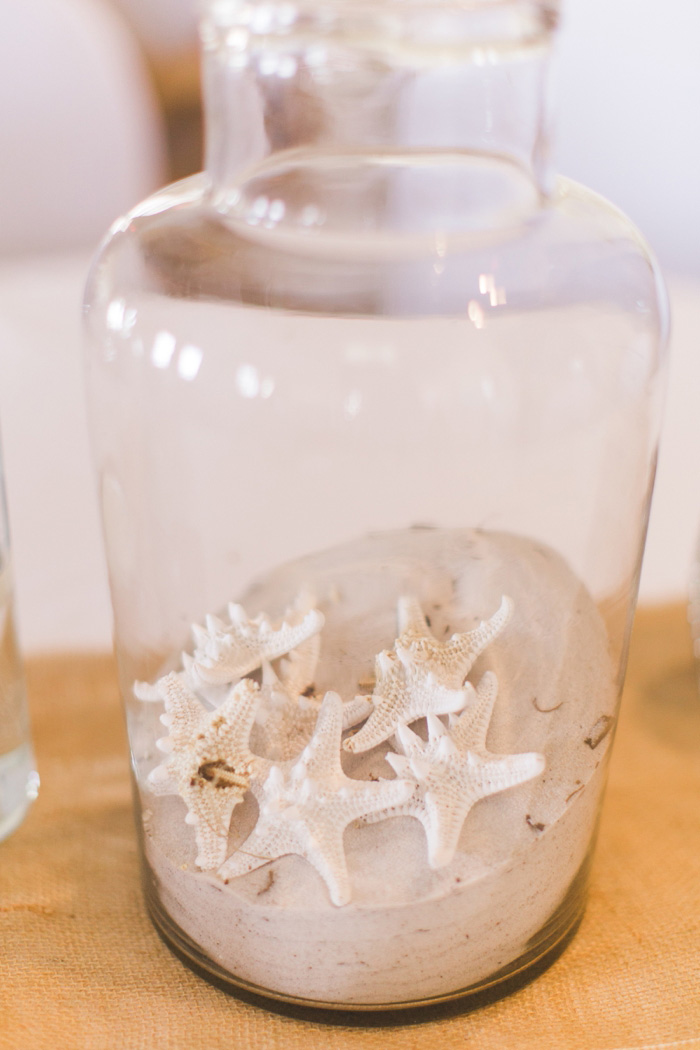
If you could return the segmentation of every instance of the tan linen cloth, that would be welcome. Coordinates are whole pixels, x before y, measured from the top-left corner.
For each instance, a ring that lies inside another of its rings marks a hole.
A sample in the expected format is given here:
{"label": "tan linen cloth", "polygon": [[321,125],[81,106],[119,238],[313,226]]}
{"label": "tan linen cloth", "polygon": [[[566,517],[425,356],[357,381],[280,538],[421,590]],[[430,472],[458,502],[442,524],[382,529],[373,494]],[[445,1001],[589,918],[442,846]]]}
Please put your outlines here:
{"label": "tan linen cloth", "polygon": [[577,936],[549,970],[513,995],[472,1012],[412,1022],[408,1012],[393,1024],[352,1026],[342,1014],[331,1024],[292,1018],[237,1000],[199,979],[169,952],[150,925],[142,903],[122,722],[112,662],[108,657],[60,656],[32,660],[27,667],[31,706],[42,781],[41,795],[23,826],[0,847],[0,1047],[4,1050],[230,1050],[420,1050],[609,1050],[700,1046],[700,711],[683,608],[675,607],[639,613],[587,913]]}

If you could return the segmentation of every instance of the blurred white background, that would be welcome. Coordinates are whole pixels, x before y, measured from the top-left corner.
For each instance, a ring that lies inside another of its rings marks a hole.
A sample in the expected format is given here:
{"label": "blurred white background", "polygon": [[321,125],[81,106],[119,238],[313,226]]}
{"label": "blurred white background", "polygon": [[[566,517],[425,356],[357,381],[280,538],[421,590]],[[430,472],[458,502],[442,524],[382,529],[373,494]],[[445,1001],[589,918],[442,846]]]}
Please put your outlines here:
{"label": "blurred white background", "polygon": [[[197,104],[186,97],[196,79],[196,0],[3,0],[0,12],[0,198],[10,204],[5,243],[0,203],[0,409],[13,540],[21,641],[27,650],[110,646],[109,605],[86,434],[82,381],[80,302],[89,256],[100,233],[114,215],[162,181],[166,127],[172,132],[172,111]],[[700,509],[700,288],[700,5],[678,0],[565,0],[556,71],[556,156],[558,169],[608,196],[634,219],[655,248],[668,278],[674,311],[673,353],[667,420],[642,583],[643,601],[683,599]],[[64,232],[47,243],[17,239],[17,209],[22,186],[36,196],[35,178],[43,177],[46,193],[71,152],[79,157],[80,194],[61,208]],[[57,18],[64,7],[71,7],[72,45],[63,44],[63,54],[73,54],[68,71],[61,73],[58,29],[41,37],[40,9]],[[22,159],[17,113],[28,106],[38,150],[23,184],[16,162]],[[34,35],[21,34],[11,21],[21,13],[34,19]],[[120,128],[118,159],[109,159]],[[49,131],[40,129],[47,113]]]}
{"label": "blurred white background", "polygon": [[558,115],[555,147],[559,170],[593,188],[619,205],[637,224],[653,246],[665,271],[700,276],[700,4],[687,0],[563,0],[563,22],[555,75]]}

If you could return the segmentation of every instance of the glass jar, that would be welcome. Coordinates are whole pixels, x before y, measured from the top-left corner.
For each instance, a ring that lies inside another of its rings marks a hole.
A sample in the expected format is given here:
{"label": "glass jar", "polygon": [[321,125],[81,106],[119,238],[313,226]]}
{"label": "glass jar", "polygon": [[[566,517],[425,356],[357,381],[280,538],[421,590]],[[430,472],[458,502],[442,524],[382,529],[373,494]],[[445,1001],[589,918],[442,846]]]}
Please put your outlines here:
{"label": "glass jar", "polygon": [[26,693],[24,670],[15,627],[13,567],[2,458],[0,452],[0,843],[19,827],[38,794],[40,780],[35,763]]}
{"label": "glass jar", "polygon": [[92,426],[111,583],[119,673],[129,728],[149,910],[166,938],[206,973],[230,985],[296,1003],[373,1010],[440,1001],[489,988],[554,956],[580,919],[618,704],[652,486],[663,388],[667,307],[656,263],[634,226],[609,203],[550,171],[545,86],[557,8],[548,0],[380,0],[207,0],[202,23],[207,142],[205,172],[159,192],[114,225],[93,267],[86,305]]}

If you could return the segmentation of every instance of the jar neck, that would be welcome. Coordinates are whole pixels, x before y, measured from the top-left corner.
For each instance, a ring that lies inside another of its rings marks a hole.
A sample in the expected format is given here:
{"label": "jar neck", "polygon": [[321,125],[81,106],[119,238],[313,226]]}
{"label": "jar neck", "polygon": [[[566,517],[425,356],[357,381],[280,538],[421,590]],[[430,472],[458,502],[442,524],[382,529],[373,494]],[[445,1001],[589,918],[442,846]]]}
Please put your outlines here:
{"label": "jar neck", "polygon": [[548,193],[550,181],[547,90],[551,38],[556,24],[556,0],[465,0],[461,3],[417,0],[205,0],[201,25],[206,123],[206,164],[216,205],[225,211],[227,199],[262,163],[295,151],[362,153],[466,152],[501,157],[523,168],[543,195]]}

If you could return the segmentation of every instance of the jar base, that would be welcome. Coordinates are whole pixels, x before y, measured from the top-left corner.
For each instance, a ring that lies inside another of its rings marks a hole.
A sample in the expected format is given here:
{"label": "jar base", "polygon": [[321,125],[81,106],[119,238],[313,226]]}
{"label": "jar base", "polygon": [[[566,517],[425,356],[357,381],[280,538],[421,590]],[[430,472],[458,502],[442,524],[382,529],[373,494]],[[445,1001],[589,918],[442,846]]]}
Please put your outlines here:
{"label": "jar base", "polygon": [[539,976],[561,955],[575,935],[583,917],[586,901],[586,887],[589,864],[585,861],[562,903],[520,956],[485,980],[431,998],[370,1004],[331,1002],[298,997],[263,988],[237,978],[204,954],[199,947],[174,921],[162,905],[152,881],[147,874],[144,880],[144,895],[150,918],[166,946],[194,973],[228,994],[259,1007],[303,1019],[307,1018],[320,1022],[366,1025],[391,1023],[392,1016],[398,1017],[406,1010],[426,1012],[426,1020],[477,1009],[513,993]]}

